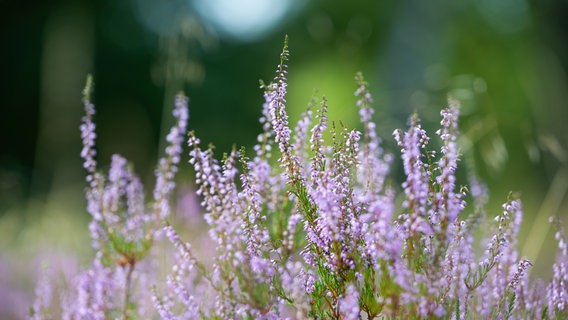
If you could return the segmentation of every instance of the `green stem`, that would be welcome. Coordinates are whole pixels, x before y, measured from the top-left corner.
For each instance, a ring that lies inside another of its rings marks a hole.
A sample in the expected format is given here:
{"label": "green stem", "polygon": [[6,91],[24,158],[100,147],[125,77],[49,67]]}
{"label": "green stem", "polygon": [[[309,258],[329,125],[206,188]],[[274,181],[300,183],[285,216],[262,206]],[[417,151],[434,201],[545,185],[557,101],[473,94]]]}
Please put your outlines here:
{"label": "green stem", "polygon": [[132,262],[128,264],[128,271],[126,277],[126,285],[124,297],[123,317],[122,318],[123,320],[127,320],[128,318],[128,314],[130,295],[132,276],[134,269],[135,262]]}

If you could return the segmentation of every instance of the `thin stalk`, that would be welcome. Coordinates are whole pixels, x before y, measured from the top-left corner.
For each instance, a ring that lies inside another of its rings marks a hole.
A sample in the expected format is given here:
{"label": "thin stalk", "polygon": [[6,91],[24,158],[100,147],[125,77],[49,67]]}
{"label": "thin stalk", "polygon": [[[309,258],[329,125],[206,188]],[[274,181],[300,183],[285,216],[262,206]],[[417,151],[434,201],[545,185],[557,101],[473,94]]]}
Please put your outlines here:
{"label": "thin stalk", "polygon": [[134,269],[135,264],[132,260],[128,265],[128,271],[126,277],[126,285],[124,297],[124,301],[123,314],[122,318],[123,320],[127,320],[128,318],[128,313],[130,297],[131,285],[132,280],[132,276]]}

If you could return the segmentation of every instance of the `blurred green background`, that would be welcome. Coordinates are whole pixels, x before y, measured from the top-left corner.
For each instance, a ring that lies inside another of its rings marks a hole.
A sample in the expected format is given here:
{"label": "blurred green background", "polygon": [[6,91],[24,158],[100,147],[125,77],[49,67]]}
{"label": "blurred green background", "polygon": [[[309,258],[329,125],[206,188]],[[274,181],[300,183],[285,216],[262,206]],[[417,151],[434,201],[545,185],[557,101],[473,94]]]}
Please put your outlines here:
{"label": "blurred green background", "polygon": [[[234,145],[252,146],[260,127],[257,121],[263,99],[257,80],[271,81],[285,33],[290,37],[289,111],[293,122],[304,109],[315,91],[329,99],[330,118],[357,127],[353,77],[358,70],[364,73],[374,95],[378,130],[389,153],[400,154],[390,135],[395,128],[405,127],[408,116],[416,110],[432,136],[438,125],[440,109],[444,107],[449,94],[462,102],[460,145],[463,155],[459,177],[472,169],[489,187],[492,199],[489,214],[494,216],[510,190],[521,194],[526,214],[519,246],[520,253],[535,262],[534,273],[548,278],[555,248],[547,220],[550,215],[566,216],[568,205],[568,129],[568,0],[535,0],[387,1],[205,0],[43,1],[34,3],[11,0],[0,0],[0,63],[2,71],[0,97],[0,318],[18,318],[31,302],[39,262],[53,256],[62,261],[77,254],[79,261],[87,261],[90,254],[83,195],[84,173],[79,156],[80,140],[78,128],[82,114],[81,92],[87,73],[94,74],[99,161],[104,168],[117,151],[131,160],[151,191],[154,164],[162,149],[161,142],[172,121],[170,113],[174,95],[182,89],[190,96],[190,126],[205,143],[213,142],[220,154]],[[182,165],[182,184],[189,179],[189,166]],[[401,180],[400,164],[393,165],[395,179]]]}

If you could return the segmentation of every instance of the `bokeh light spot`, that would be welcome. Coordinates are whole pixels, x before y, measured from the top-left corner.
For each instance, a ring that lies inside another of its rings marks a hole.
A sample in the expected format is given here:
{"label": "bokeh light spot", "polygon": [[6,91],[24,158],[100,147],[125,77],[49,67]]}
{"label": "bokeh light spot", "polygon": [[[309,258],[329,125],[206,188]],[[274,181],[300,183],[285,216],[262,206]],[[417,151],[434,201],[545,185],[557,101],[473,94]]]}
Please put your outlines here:
{"label": "bokeh light spot", "polygon": [[220,34],[242,41],[252,41],[260,38],[276,28],[282,21],[292,13],[293,9],[297,8],[298,1],[288,0],[243,0],[239,1],[227,0],[194,0],[192,5],[203,20],[211,24]]}

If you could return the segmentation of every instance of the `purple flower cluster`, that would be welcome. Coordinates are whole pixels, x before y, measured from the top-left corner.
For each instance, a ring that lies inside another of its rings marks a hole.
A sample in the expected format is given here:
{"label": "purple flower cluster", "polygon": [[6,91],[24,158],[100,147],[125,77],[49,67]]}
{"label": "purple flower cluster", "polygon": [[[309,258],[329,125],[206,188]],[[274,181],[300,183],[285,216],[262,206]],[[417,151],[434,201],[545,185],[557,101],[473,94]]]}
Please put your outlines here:
{"label": "purple flower cluster", "polygon": [[[519,256],[516,247],[522,216],[521,201],[510,196],[483,241],[486,251],[480,256],[475,254],[475,232],[486,217],[487,192],[483,185],[471,176],[471,192],[459,187],[456,175],[459,159],[458,133],[459,103],[450,99],[448,108],[442,109],[438,141],[431,141],[416,115],[411,116],[407,130],[396,130],[393,135],[400,148],[404,174],[398,205],[397,190],[388,180],[389,168],[395,157],[383,151],[373,118],[373,99],[361,73],[355,76],[357,102],[362,130],[338,128],[328,120],[326,99],[312,101],[294,129],[290,129],[286,108],[288,47],[286,41],[273,83],[263,85],[265,102],[260,120],[263,129],[250,157],[245,149],[234,149],[218,160],[211,145],[204,149],[193,131],[188,135],[189,161],[195,172],[195,181],[212,245],[210,262],[200,261],[174,222],[170,222],[170,196],[175,186],[174,177],[180,159],[188,115],[186,97],[177,96],[174,112],[177,121],[167,138],[169,144],[156,172],[157,181],[150,206],[145,203],[142,185],[124,158],[113,155],[108,176],[97,171],[94,147],[94,109],[89,99],[90,85],[86,88],[85,111],[81,131],[84,147],[82,153],[88,175],[87,201],[92,218],[90,228],[96,255],[92,266],[73,279],[73,289],[62,295],[62,317],[68,319],[148,318],[177,319],[209,318],[228,319],[252,318],[257,319],[305,318],[326,319],[423,318],[558,318],[568,316],[568,246],[561,228],[557,234],[560,252],[553,268],[555,276],[547,286],[544,282],[529,283],[528,278],[532,262]],[[49,288],[43,281],[38,287],[38,301],[33,307],[33,318],[41,318],[49,309]],[[173,258],[166,279],[159,278],[154,248],[159,244]],[[473,198],[472,210],[466,207],[466,195]],[[165,234],[167,242],[159,242],[158,234]]]}
{"label": "purple flower cluster", "polygon": [[[81,153],[87,173],[88,186],[86,190],[87,208],[92,217],[89,227],[93,246],[96,252],[91,267],[85,269],[68,280],[68,290],[60,295],[61,319],[101,319],[118,318],[125,319],[150,317],[154,313],[148,288],[151,283],[155,282],[155,267],[150,250],[156,237],[161,231],[163,221],[170,213],[169,199],[175,185],[174,178],[180,159],[188,115],[187,98],[181,95],[177,97],[173,114],[177,121],[167,138],[168,144],[165,157],[159,160],[159,165],[156,171],[157,181],[154,191],[154,205],[146,205],[142,183],[132,170],[126,159],[116,154],[112,156],[108,175],[97,170],[95,143],[94,106],[91,102],[92,82],[89,76],[84,93],[85,114],[80,128],[83,141],[83,149]],[[47,310],[45,294],[48,290],[44,282],[38,289],[38,301],[34,306],[33,318],[37,318]]]}
{"label": "purple flower cluster", "polygon": [[562,227],[560,222],[556,222],[558,229],[555,235],[555,237],[558,242],[559,251],[557,255],[556,261],[553,266],[553,278],[550,284],[547,286],[546,295],[548,302],[548,309],[550,314],[552,310],[557,310],[563,314],[566,314],[568,309],[568,244]]}

